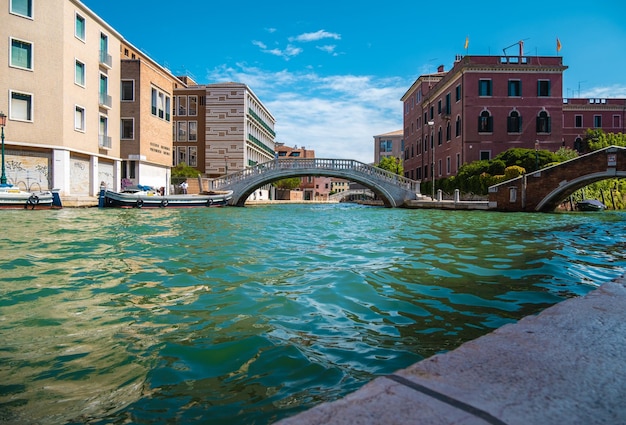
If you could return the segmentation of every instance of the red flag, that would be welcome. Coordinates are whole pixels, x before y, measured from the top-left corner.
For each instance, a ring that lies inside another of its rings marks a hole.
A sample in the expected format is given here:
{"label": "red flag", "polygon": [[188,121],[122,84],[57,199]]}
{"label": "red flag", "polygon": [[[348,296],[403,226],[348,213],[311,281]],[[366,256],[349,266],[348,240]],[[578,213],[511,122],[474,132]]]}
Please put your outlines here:
{"label": "red flag", "polygon": [[558,53],[560,51],[562,46],[560,41],[558,37],[557,36],[556,43],[556,49]]}

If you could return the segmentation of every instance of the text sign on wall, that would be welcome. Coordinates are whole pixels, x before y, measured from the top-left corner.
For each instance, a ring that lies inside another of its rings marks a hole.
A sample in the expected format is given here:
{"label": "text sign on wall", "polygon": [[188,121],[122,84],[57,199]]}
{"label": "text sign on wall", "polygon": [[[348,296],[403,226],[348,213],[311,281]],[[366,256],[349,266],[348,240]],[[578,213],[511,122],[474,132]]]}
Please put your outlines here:
{"label": "text sign on wall", "polygon": [[615,154],[608,154],[607,157],[607,162],[608,160],[607,166],[611,167],[612,166],[616,166],[617,164],[617,155]]}

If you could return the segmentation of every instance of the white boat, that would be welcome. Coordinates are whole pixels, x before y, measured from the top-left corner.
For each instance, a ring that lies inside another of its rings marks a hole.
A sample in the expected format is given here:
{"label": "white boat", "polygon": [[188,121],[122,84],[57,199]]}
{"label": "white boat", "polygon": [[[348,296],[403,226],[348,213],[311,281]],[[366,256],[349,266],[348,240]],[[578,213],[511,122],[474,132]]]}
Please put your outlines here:
{"label": "white boat", "polygon": [[232,198],[232,191],[225,191],[205,192],[198,194],[189,194],[161,195],[158,191],[148,187],[139,185],[125,188],[122,192],[118,192],[102,189],[100,193],[99,202],[99,207],[128,208],[178,208],[201,207],[215,207],[226,206]]}
{"label": "white boat", "polygon": [[0,209],[44,209],[61,208],[61,203],[59,195],[57,191],[45,191],[31,192],[22,190],[9,184],[2,184],[0,187]]}

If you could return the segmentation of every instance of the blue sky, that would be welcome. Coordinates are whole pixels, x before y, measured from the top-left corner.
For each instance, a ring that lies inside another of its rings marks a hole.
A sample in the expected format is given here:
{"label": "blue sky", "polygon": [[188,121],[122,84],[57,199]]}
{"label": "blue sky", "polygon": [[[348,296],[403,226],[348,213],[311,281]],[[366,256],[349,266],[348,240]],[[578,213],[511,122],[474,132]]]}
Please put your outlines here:
{"label": "blue sky", "polygon": [[[626,97],[626,2],[622,0],[602,0],[594,2],[536,1],[515,2],[483,1],[479,3],[467,1],[423,2],[412,0],[343,2],[339,0],[291,1],[257,1],[219,2],[207,0],[188,0],[180,4],[164,0],[83,0],[84,4],[100,16],[133,44],[176,75],[190,75],[200,84],[233,81],[247,84],[276,118],[277,141],[315,150],[318,158],[348,158],[372,163],[374,156],[373,136],[402,129],[402,96],[419,75],[435,71],[439,64],[450,70],[456,54],[465,54],[464,41],[469,38],[468,55],[501,55],[504,49],[523,39],[526,55],[556,55],[556,38],[560,39],[565,66],[563,92],[566,97]],[[506,53],[518,52],[515,44]]]}

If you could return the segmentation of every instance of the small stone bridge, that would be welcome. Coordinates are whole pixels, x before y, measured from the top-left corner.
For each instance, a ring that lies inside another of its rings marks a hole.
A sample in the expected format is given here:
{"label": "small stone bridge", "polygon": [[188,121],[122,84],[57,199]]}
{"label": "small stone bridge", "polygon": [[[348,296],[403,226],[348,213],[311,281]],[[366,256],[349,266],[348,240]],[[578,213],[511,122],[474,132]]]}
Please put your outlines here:
{"label": "small stone bridge", "polygon": [[509,211],[549,212],[554,210],[572,194],[578,190],[594,182],[612,178],[626,178],[626,147],[610,146],[559,164],[545,168],[493,186],[489,187],[489,208],[493,210]]}
{"label": "small stone bridge", "polygon": [[307,159],[281,158],[260,164],[237,172],[213,179],[201,179],[201,190],[233,190],[233,195],[230,205],[239,206],[244,206],[246,200],[254,190],[274,181],[292,177],[319,176],[336,177],[359,183],[370,189],[380,197],[386,207],[402,207],[407,201],[418,199],[420,191],[420,183],[379,168],[355,160],[339,159]]}

